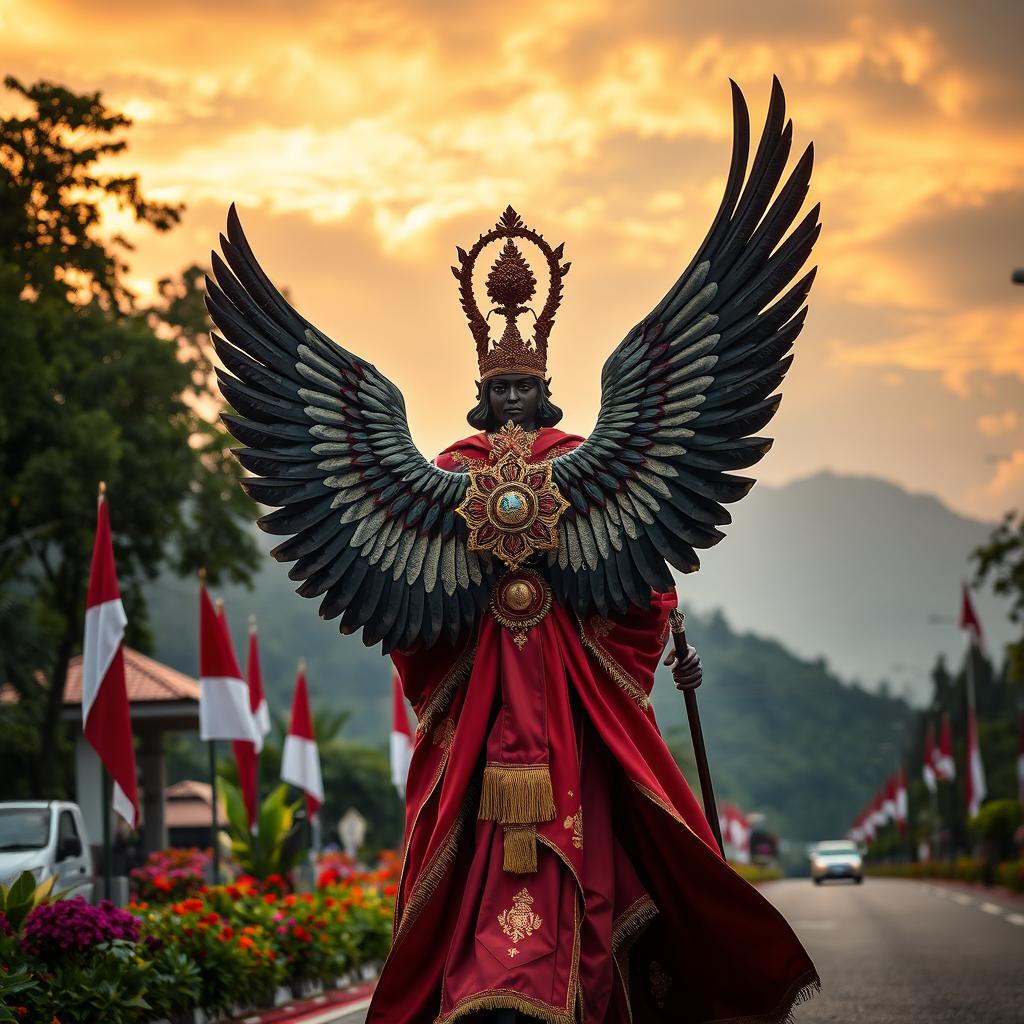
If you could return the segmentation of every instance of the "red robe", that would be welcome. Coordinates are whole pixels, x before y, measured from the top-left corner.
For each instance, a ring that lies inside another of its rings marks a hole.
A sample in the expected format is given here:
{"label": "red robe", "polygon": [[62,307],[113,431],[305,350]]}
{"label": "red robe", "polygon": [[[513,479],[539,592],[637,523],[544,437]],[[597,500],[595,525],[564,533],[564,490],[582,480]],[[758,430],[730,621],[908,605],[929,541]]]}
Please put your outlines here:
{"label": "red robe", "polygon": [[[477,634],[453,646],[443,641],[427,651],[393,656],[419,722],[408,779],[405,854],[396,910],[394,941],[367,1015],[368,1024],[448,1024],[489,1008],[510,1007],[552,1024],[779,1024],[819,983],[813,964],[781,914],[722,859],[705,817],[662,739],[648,698],[667,635],[667,617],[676,595],[654,594],[650,608],[581,622],[557,600],[520,650],[490,614],[483,615]],[[499,710],[520,696],[533,704],[545,731],[556,816],[537,825],[537,871],[518,875],[504,870],[502,825],[478,818],[482,771],[498,740],[508,744],[509,721]],[[454,470],[467,460],[485,460],[491,448],[485,433],[453,444],[436,463]],[[535,461],[576,446],[582,438],[543,428],[532,446]]]}

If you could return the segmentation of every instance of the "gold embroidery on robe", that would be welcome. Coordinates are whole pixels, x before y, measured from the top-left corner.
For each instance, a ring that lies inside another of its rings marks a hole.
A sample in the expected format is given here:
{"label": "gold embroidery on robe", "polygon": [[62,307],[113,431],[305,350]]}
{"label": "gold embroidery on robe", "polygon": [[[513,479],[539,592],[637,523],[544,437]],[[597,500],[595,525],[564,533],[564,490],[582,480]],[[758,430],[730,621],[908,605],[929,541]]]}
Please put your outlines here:
{"label": "gold embroidery on robe", "polygon": [[564,828],[572,831],[572,842],[575,848],[582,849],[583,843],[582,807],[573,815],[567,816],[562,824]]}
{"label": "gold embroidery on robe", "polygon": [[530,936],[542,926],[542,918],[532,910],[534,900],[525,886],[512,899],[512,906],[502,911],[498,918],[498,922],[503,932],[513,943],[517,943]]}

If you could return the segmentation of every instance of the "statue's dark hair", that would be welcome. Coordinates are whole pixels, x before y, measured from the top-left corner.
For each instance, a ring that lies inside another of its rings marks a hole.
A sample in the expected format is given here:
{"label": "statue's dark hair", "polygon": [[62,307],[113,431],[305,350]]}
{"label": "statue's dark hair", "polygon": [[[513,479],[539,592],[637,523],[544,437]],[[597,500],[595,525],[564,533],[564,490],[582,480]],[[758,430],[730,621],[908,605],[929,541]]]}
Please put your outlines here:
{"label": "statue's dark hair", "polygon": [[[478,430],[498,430],[502,425],[497,423],[491,412],[489,398],[490,381],[485,381],[478,387],[477,404],[467,415],[467,420],[471,426]],[[541,395],[538,405],[536,423],[537,427],[552,427],[559,423],[563,416],[563,411],[550,400],[550,381],[545,378],[542,382]]]}

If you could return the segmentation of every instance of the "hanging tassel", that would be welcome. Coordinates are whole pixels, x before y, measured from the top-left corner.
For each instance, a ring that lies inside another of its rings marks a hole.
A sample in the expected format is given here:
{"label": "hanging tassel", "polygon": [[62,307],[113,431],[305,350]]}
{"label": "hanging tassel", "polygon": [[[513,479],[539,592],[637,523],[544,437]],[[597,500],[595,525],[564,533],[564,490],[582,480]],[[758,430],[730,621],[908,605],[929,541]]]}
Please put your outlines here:
{"label": "hanging tassel", "polygon": [[500,823],[517,825],[554,820],[556,814],[549,768],[547,764],[514,766],[506,764],[488,763],[485,767],[478,815],[479,819],[496,821]]}
{"label": "hanging tassel", "polygon": [[504,825],[503,846],[503,869],[507,872],[519,874],[535,873],[537,869],[537,852],[536,825]]}

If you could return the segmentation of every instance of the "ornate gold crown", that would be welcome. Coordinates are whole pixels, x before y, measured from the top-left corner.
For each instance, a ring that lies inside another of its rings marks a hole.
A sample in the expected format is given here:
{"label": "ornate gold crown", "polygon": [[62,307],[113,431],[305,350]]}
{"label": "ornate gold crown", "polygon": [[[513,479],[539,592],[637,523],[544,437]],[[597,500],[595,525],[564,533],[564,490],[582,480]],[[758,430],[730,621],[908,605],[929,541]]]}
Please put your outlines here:
{"label": "ornate gold crown", "polygon": [[[468,252],[457,246],[460,266],[451,268],[460,286],[460,300],[476,344],[481,382],[497,374],[522,373],[544,377],[546,373],[547,342],[561,298],[563,278],[570,268],[569,262],[562,265],[563,243],[553,249],[540,234],[527,227],[510,205],[493,228],[481,236]],[[534,244],[544,254],[549,270],[549,288],[547,300],[539,316],[535,315],[532,344],[523,339],[517,325],[518,316],[533,311],[527,304],[535,292],[537,283],[529,264],[512,239],[521,238]],[[477,259],[487,245],[503,237],[506,241],[486,278],[486,293],[496,305],[488,312],[497,312],[506,318],[503,335],[496,342],[491,339],[486,317],[480,313],[473,291],[473,273]]]}

